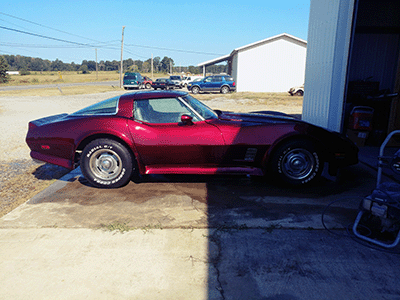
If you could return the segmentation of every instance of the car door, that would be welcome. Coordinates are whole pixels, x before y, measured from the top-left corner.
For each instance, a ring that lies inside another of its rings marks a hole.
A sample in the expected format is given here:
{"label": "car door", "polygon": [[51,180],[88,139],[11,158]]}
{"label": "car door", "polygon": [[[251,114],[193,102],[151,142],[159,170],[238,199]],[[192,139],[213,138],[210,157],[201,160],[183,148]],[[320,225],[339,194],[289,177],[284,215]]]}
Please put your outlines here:
{"label": "car door", "polygon": [[[142,100],[136,100],[134,104],[134,119],[128,121],[129,129],[141,162],[147,166],[169,166],[173,165],[177,167],[182,166],[209,166],[218,165],[222,160],[224,152],[224,141],[221,132],[217,126],[210,124],[204,120],[186,105],[178,98],[169,98]],[[186,115],[193,118],[191,123],[181,123],[181,115]]]}
{"label": "car door", "polygon": [[211,87],[211,91],[215,92],[219,92],[223,82],[221,81],[223,81],[223,77],[221,76],[215,76],[212,78]]}
{"label": "car door", "polygon": [[212,91],[212,86],[213,82],[212,84],[213,77],[212,76],[208,76],[210,77],[207,77],[200,83],[199,84],[202,91]]}

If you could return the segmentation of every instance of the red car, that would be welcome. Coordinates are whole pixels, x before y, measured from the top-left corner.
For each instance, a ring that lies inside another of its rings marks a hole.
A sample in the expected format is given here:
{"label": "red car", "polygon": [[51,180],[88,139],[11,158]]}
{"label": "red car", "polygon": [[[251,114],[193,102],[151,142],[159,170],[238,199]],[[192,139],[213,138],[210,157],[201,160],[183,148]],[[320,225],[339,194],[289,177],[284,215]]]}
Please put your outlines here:
{"label": "red car", "polygon": [[128,183],[134,174],[238,174],[263,175],[270,174],[292,185],[302,185],[310,183],[319,177],[325,162],[329,163],[331,174],[340,167],[358,163],[358,149],[351,141],[336,134],[283,114],[271,112],[255,113],[233,113],[214,111],[185,92],[169,91],[138,91],[106,100],[71,114],[62,114],[30,121],[26,141],[31,150],[31,157],[46,162],[72,169],[80,165],[84,176],[93,186],[113,188],[122,186]]}
{"label": "red car", "polygon": [[145,76],[143,76],[143,85],[145,89],[150,89],[152,86],[153,82],[149,77]]}

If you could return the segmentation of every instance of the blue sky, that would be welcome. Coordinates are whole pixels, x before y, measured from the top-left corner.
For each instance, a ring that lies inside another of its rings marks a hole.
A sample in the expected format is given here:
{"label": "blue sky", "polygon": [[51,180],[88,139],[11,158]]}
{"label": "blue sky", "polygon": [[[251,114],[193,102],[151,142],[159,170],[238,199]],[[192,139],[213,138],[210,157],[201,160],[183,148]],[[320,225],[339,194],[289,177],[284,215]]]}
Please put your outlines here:
{"label": "blue sky", "polygon": [[10,1],[0,0],[0,54],[29,56],[52,60],[58,59],[67,63],[74,62],[79,64],[84,60],[95,60],[95,48],[97,48],[97,60],[120,60],[122,26],[125,26],[124,37],[124,60],[128,58],[146,60],[152,56],[171,57],[177,66],[194,65],[230,53],[233,49],[285,32],[307,41],[307,36],[310,0],[284,0],[272,1],[258,0],[246,1],[230,0],[176,1],[144,0],[140,1],[120,0],[83,0],[56,1],[16,0]]}

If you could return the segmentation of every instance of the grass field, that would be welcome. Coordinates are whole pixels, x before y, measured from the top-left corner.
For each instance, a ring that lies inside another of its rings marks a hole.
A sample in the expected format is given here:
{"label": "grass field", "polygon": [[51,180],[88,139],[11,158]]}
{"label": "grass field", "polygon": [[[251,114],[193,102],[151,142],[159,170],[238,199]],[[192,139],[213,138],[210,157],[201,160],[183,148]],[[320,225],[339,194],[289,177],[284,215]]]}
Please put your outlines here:
{"label": "grass field", "polygon": [[[0,86],[30,85],[50,84],[67,83],[89,82],[104,81],[112,81],[119,80],[119,73],[115,71],[106,71],[92,72],[89,74],[83,74],[75,72],[70,71],[60,72],[41,72],[31,71],[31,75],[10,75],[10,81],[5,84],[1,84]],[[170,76],[162,73],[154,73],[154,78],[165,77]],[[151,77],[151,73],[144,73],[141,75]]]}
{"label": "grass field", "polygon": [[[35,85],[48,84],[74,83],[104,81],[119,81],[119,73],[115,71],[100,71],[97,75],[95,71],[88,74],[79,74],[76,72],[33,72],[29,75],[10,75],[11,79],[9,83],[0,85],[1,86]],[[41,96],[39,97],[66,95],[95,94],[116,91],[123,93],[128,92],[118,86],[89,85],[91,86],[58,87],[9,91],[0,91],[0,97],[25,96]],[[262,93],[240,92],[238,93],[231,93],[226,95],[222,95],[217,93],[209,93],[194,95],[200,100],[206,101],[221,97],[232,100],[245,99],[252,100],[259,104],[279,105],[302,106],[303,97],[295,97],[291,96],[287,93]],[[159,73],[155,73],[153,79],[161,77],[167,77],[167,74]],[[144,73],[143,76],[151,77],[151,74]],[[187,91],[185,88],[181,90]]]}

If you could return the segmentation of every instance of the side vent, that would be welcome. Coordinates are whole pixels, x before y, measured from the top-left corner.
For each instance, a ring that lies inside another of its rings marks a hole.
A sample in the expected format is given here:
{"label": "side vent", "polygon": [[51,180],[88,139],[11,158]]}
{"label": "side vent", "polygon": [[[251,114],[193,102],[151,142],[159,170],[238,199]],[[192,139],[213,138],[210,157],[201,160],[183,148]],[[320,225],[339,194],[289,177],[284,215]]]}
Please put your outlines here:
{"label": "side vent", "polygon": [[255,159],[257,153],[257,149],[255,148],[248,148],[245,154],[245,156],[244,160],[246,161],[253,162]]}

